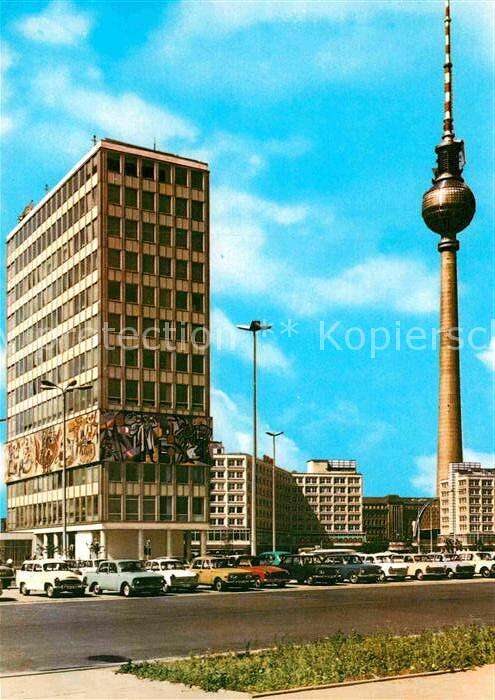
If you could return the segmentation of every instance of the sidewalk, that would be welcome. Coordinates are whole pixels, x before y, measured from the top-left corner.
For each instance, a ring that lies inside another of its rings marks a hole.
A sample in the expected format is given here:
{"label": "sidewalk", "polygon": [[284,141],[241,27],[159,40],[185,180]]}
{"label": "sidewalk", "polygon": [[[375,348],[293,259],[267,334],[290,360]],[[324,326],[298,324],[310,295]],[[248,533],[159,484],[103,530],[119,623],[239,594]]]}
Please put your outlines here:
{"label": "sidewalk", "polygon": [[[54,700],[63,698],[87,700],[144,700],[155,698],[166,700],[237,700],[251,698],[249,694],[224,691],[209,693],[165,682],[140,680],[130,675],[117,675],[114,668],[105,668],[12,677],[0,679],[0,693],[2,700]],[[280,699],[293,700],[419,700],[443,700],[447,698],[451,700],[495,700],[495,665],[474,670],[390,681],[361,684],[318,690],[312,690],[272,696]]]}

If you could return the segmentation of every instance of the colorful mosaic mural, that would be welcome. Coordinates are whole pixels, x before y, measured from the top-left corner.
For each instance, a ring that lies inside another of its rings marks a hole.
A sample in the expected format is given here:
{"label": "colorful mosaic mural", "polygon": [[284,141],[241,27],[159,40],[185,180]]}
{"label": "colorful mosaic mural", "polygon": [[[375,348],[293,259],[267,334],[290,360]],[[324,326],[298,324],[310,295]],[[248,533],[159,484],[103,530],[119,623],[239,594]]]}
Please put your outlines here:
{"label": "colorful mosaic mural", "polygon": [[121,411],[102,413],[100,424],[100,459],[116,461],[134,460],[146,462],[209,463],[210,459],[209,447],[211,439],[211,426],[209,420],[202,417]]}
{"label": "colorful mosaic mural", "polygon": [[[60,424],[14,440],[7,444],[7,463],[6,478],[7,482],[48,473],[54,470],[61,469],[63,465],[63,430]],[[67,466],[69,467],[87,464],[94,462],[98,459],[98,430],[97,411],[92,412],[68,420],[66,426],[67,442],[66,446]]]}

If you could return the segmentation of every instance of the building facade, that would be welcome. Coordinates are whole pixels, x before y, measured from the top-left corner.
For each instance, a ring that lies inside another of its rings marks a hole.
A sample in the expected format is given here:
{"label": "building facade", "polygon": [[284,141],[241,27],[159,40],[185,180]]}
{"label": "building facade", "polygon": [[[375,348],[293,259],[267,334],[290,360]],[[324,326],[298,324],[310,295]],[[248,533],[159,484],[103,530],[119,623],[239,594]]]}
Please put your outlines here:
{"label": "building facade", "polygon": [[495,470],[482,467],[480,463],[465,463],[451,463],[449,471],[449,478],[441,481],[440,486],[440,520],[441,536],[444,543],[448,540],[459,543],[464,546],[495,546]]}
{"label": "building facade", "polygon": [[363,520],[362,476],[357,470],[357,463],[353,460],[331,460],[319,459],[307,461],[307,472],[293,472],[293,476],[325,531],[325,544],[332,545],[359,546],[364,542]]}
{"label": "building facade", "polygon": [[92,389],[67,393],[66,448],[66,490],[68,553],[86,559],[92,549],[111,557],[142,555],[145,547],[154,553],[182,554],[189,546],[192,529],[206,532],[209,514],[209,444],[211,439],[208,342],[209,310],[209,170],[204,163],[107,139],[98,142],[36,206],[27,206],[7,241],[8,413],[7,467],[8,531],[33,531],[42,550],[62,551],[63,447],[62,399],[58,392],[41,389],[42,378],[63,386],[71,379]]}
{"label": "building facade", "polygon": [[[250,552],[251,524],[251,474],[252,456],[244,453],[225,453],[222,443],[213,443],[213,464],[210,477],[210,529],[208,533],[208,547],[209,551],[232,552]],[[325,533],[314,512],[307,502],[292,473],[276,465],[275,470],[275,500],[276,544],[279,549],[295,550],[303,546],[311,546],[322,543]],[[272,486],[273,460],[266,455],[257,460],[256,480],[257,552],[272,550],[273,490]]]}
{"label": "building facade", "polygon": [[381,497],[363,497],[363,520],[367,543],[385,549],[391,545],[409,545],[417,540],[417,532],[416,525],[419,519],[420,541],[427,547],[436,545],[439,532],[439,514],[438,501],[431,499],[408,497],[403,497],[396,495],[389,495]]}

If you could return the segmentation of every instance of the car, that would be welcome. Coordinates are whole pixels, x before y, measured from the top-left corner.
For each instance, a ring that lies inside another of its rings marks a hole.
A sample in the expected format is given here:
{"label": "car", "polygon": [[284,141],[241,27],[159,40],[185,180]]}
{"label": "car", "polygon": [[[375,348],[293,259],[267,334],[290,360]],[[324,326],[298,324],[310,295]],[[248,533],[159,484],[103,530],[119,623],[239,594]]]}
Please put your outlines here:
{"label": "car", "polygon": [[293,554],[285,556],[282,560],[281,564],[289,573],[290,580],[295,580],[300,584],[316,585],[317,584],[334,584],[340,579],[337,567],[330,565],[319,557],[309,554]]}
{"label": "car", "polygon": [[90,573],[94,573],[98,570],[99,566],[102,562],[107,560],[101,559],[95,559],[93,560],[82,560],[75,562],[75,570],[80,572],[84,576]]}
{"label": "car", "polygon": [[2,583],[3,589],[10,587],[15,580],[15,573],[13,568],[7,564],[0,560],[0,582]]}
{"label": "car", "polygon": [[198,586],[198,575],[191,571],[187,563],[180,559],[165,557],[159,557],[145,561],[145,569],[154,572],[160,572],[164,579],[163,590],[165,593],[169,591],[195,591]]}
{"label": "car", "polygon": [[143,562],[139,560],[126,559],[113,561],[105,560],[101,562],[96,572],[89,573],[84,577],[84,581],[89,591],[97,595],[107,592],[116,592],[126,597],[138,594],[158,595],[163,592],[164,576],[151,571],[146,571]]}
{"label": "car", "polygon": [[246,590],[255,585],[255,580],[252,574],[244,568],[229,566],[229,560],[225,557],[206,557],[195,557],[190,566],[191,570],[198,575],[198,579],[199,585],[208,586],[219,592],[236,588]]}
{"label": "car", "polygon": [[483,551],[462,551],[459,555],[459,559],[463,561],[468,561],[474,563],[475,569],[475,573],[487,578],[491,577],[495,577],[495,561],[493,552]]}
{"label": "car", "polygon": [[291,553],[287,551],[281,550],[274,550],[272,551],[266,551],[260,554],[259,555],[260,560],[264,562],[268,565],[278,566],[281,564],[281,560],[286,556],[290,555]]}
{"label": "car", "polygon": [[447,578],[451,579],[458,578],[472,578],[475,573],[475,567],[474,562],[461,559],[460,554],[454,553],[429,553],[429,557],[431,561],[441,562],[445,563]]}
{"label": "car", "polygon": [[265,586],[272,585],[280,588],[285,587],[289,580],[289,572],[283,568],[263,563],[259,556],[234,555],[228,557],[231,566],[246,569],[255,577],[255,588],[261,588]]}
{"label": "car", "polygon": [[427,578],[444,578],[446,575],[446,568],[444,563],[439,561],[432,561],[426,554],[404,554],[404,561],[408,567],[408,576],[420,580]]}
{"label": "car", "polygon": [[354,584],[361,582],[377,582],[382,574],[382,570],[378,565],[362,561],[361,557],[356,554],[327,554],[320,557],[323,562],[333,565],[336,569],[339,575],[342,580],[347,580]]}
{"label": "car", "polygon": [[407,576],[408,568],[401,557],[387,552],[380,553],[363,555],[362,558],[364,562],[375,564],[380,567],[381,571],[379,578],[379,582],[385,582],[389,580],[404,581]]}
{"label": "car", "polygon": [[33,591],[45,592],[49,598],[53,598],[62,593],[71,593],[74,595],[84,595],[85,589],[81,576],[70,570],[66,563],[61,560],[52,558],[50,559],[28,560],[24,561],[20,569],[16,574],[16,583],[19,590],[22,595],[28,595]]}

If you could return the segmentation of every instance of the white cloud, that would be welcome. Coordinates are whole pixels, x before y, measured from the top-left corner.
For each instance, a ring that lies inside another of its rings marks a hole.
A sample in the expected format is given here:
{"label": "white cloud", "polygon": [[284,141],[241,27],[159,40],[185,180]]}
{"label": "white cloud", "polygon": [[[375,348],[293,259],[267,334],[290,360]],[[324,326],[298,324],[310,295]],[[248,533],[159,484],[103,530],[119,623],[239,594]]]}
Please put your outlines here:
{"label": "white cloud", "polygon": [[[431,496],[435,495],[436,489],[436,478],[437,458],[436,453],[432,455],[416,457],[416,472],[411,479],[411,484],[426,495]],[[463,449],[463,458],[465,462],[479,462],[485,468],[495,468],[495,454],[475,451],[469,448]]]}
{"label": "white cloud", "polygon": [[492,337],[489,345],[487,349],[477,354],[477,357],[486,365],[488,369],[495,372],[495,337]]}
{"label": "white cloud", "polygon": [[1,42],[0,47],[0,79],[1,83],[0,92],[1,99],[0,108],[0,135],[4,136],[15,128],[16,121],[15,115],[7,113],[6,108],[7,102],[11,96],[11,88],[7,78],[7,74],[16,61],[16,55],[5,42]]}
{"label": "white cloud", "polygon": [[67,46],[74,45],[86,38],[91,28],[92,21],[89,15],[76,9],[71,3],[58,0],[53,0],[42,12],[24,17],[16,25],[19,32],[28,39],[46,44]]}

